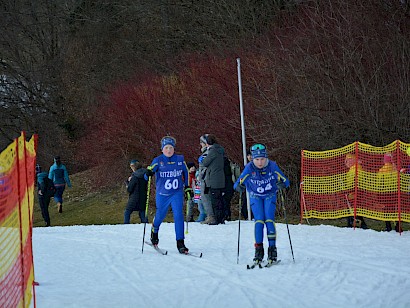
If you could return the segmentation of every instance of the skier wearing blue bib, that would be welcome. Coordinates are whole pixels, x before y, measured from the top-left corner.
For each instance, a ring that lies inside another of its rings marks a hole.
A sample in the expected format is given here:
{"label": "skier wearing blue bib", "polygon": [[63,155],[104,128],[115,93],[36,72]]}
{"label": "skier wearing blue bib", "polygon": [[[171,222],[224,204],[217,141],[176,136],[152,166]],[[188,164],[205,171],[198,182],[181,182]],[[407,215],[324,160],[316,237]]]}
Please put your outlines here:
{"label": "skier wearing blue bib", "polygon": [[234,185],[234,189],[240,192],[246,189],[249,193],[252,212],[255,220],[255,227],[254,231],[255,237],[255,254],[254,263],[260,263],[264,258],[263,238],[264,227],[266,224],[267,233],[267,237],[269,245],[268,252],[268,262],[273,262],[277,261],[276,237],[275,219],[276,203],[276,195],[278,190],[289,187],[289,181],[274,161],[270,161],[267,157],[267,153],[266,146],[262,144],[256,144],[251,147],[252,161],[246,165],[244,170]]}
{"label": "skier wearing blue bib", "polygon": [[148,168],[147,175],[151,176],[155,174],[156,180],[156,213],[153,222],[151,232],[151,241],[153,245],[158,245],[159,241],[158,234],[159,229],[162,222],[165,218],[171,205],[174,219],[177,246],[179,253],[188,253],[188,249],[184,243],[184,216],[183,212],[184,192],[184,187],[188,187],[188,170],[183,155],[176,155],[175,152],[176,139],[170,136],[167,136],[161,139],[161,149],[163,154],[153,159],[152,163]]}

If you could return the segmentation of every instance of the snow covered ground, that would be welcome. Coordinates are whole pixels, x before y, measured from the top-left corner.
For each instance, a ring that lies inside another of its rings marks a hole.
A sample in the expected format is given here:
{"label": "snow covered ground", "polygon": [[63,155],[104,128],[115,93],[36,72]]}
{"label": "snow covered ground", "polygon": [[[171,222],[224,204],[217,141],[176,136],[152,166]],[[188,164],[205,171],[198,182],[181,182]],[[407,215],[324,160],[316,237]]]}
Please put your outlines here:
{"label": "snow covered ground", "polygon": [[[251,262],[254,253],[253,242],[253,222],[241,221],[240,257],[237,265],[238,221],[233,221],[224,225],[212,226],[190,223],[185,243],[192,252],[203,252],[203,259],[181,255],[176,251],[173,223],[164,223],[160,230],[160,247],[168,250],[168,256],[161,255],[146,244],[141,254],[143,224],[35,228],[33,234],[33,244],[36,281],[40,284],[36,289],[37,307],[241,307],[410,307],[410,231],[404,232],[401,236],[395,232],[378,232],[370,230],[340,228],[329,226],[289,225],[295,259],[293,263],[285,224],[277,224],[279,265],[269,268],[246,270],[246,264]],[[149,238],[150,226],[147,225],[146,239]]]}

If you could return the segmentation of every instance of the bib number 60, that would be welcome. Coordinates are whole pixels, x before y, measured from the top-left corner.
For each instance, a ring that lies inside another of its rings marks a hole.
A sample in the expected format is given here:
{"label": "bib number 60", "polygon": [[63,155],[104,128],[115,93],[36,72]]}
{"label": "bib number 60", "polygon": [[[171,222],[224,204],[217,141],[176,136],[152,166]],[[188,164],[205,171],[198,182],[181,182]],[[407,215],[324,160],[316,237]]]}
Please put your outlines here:
{"label": "bib number 60", "polygon": [[176,179],[172,180],[171,182],[171,180],[167,180],[165,183],[165,189],[169,190],[172,189],[177,189],[178,187],[178,180]]}

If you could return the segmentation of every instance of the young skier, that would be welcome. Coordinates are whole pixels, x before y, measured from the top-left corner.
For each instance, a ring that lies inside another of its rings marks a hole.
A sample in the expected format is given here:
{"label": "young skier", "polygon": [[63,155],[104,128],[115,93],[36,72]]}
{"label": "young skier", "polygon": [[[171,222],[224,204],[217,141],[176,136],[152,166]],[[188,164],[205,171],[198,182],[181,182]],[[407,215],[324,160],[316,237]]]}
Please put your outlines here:
{"label": "young skier", "polygon": [[249,193],[252,212],[255,220],[255,253],[254,264],[260,264],[264,256],[263,239],[264,225],[266,225],[268,242],[269,242],[268,255],[268,264],[277,261],[276,236],[276,231],[274,222],[276,206],[276,195],[278,190],[289,187],[289,181],[274,161],[270,161],[267,157],[267,150],[265,145],[261,144],[256,144],[251,147],[252,161],[246,165],[244,170],[234,185],[234,189],[241,192],[246,189]]}
{"label": "young skier", "polygon": [[156,213],[153,222],[151,232],[151,241],[153,245],[157,246],[159,242],[158,233],[160,226],[166,215],[170,206],[171,206],[174,218],[177,247],[179,252],[187,254],[188,250],[184,243],[184,216],[183,212],[184,192],[184,187],[188,187],[188,170],[183,155],[176,155],[175,152],[176,139],[170,136],[164,136],[161,141],[161,149],[163,154],[153,159],[152,163],[148,168],[147,175],[151,176],[155,174],[156,180]]}

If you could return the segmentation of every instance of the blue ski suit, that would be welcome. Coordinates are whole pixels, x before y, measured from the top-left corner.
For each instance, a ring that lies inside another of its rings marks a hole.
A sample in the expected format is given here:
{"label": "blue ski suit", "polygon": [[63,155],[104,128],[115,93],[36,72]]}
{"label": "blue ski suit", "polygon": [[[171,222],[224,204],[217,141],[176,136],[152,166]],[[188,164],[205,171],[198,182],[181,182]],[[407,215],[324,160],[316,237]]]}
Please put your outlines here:
{"label": "blue ski suit", "polygon": [[156,212],[153,223],[154,232],[157,233],[162,222],[166,216],[170,206],[171,206],[174,218],[176,238],[176,240],[184,239],[184,216],[183,212],[184,192],[184,187],[188,187],[188,170],[183,155],[177,155],[175,154],[170,157],[167,157],[163,154],[155,158],[154,158],[149,168],[154,172],[156,179]]}
{"label": "blue ski suit", "polygon": [[254,231],[255,237],[255,243],[259,244],[263,243],[263,233],[264,225],[266,225],[269,246],[276,246],[276,230],[274,221],[275,217],[276,205],[277,184],[280,180],[285,183],[285,187],[289,187],[290,182],[284,175],[276,163],[267,159],[267,165],[261,169],[256,167],[253,162],[248,163],[234,185],[235,190],[240,184],[245,186],[250,195],[250,202],[255,221],[255,227]]}

